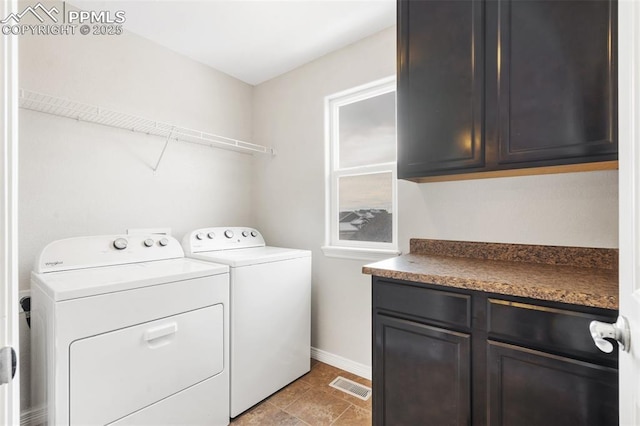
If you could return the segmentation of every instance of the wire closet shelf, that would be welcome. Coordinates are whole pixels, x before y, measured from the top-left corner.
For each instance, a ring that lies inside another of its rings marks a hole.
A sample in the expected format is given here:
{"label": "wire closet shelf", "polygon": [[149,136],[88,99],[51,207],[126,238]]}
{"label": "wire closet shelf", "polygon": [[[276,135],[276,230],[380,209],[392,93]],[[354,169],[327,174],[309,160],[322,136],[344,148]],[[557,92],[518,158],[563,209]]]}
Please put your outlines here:
{"label": "wire closet shelf", "polygon": [[274,154],[274,150],[264,146],[201,131],[186,128],[167,123],[136,116],[100,107],[23,89],[20,89],[20,107],[26,109],[77,120],[166,138],[166,141],[173,140],[197,144],[248,153],[269,153]]}

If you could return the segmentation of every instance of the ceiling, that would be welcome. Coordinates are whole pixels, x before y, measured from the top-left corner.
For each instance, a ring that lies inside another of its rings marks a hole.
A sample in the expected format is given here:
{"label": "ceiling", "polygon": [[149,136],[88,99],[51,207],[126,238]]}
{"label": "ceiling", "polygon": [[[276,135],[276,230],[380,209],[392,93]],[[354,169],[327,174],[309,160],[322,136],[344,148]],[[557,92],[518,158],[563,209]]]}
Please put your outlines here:
{"label": "ceiling", "polygon": [[87,10],[125,11],[126,17],[124,28],[179,53],[253,85],[263,82],[395,24],[395,0],[226,0],[121,1],[71,0],[75,6]]}

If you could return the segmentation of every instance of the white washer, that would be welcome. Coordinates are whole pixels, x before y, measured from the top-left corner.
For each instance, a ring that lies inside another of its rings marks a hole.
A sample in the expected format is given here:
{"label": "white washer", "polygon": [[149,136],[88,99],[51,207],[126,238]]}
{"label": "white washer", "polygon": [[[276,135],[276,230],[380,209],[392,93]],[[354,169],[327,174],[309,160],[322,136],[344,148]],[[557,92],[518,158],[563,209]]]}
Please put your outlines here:
{"label": "white washer", "polygon": [[46,410],[48,425],[227,425],[229,421],[229,283],[228,266],[185,258],[179,242],[172,237],[155,235],[81,237],[56,241],[42,249],[32,275],[32,398],[35,407]]}
{"label": "white washer", "polygon": [[262,236],[256,229],[236,227],[215,227],[196,230],[184,236],[183,245],[186,255],[199,259],[230,265],[231,357],[231,417],[235,417],[241,413],[306,373],[310,371],[310,309],[311,287],[311,251],[266,246]]}

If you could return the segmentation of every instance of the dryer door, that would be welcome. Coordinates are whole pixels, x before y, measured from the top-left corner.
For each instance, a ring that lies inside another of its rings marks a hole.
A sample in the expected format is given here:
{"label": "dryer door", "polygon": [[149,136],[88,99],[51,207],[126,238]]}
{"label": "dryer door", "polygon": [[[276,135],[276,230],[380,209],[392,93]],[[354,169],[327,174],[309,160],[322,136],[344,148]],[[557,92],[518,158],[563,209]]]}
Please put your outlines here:
{"label": "dryer door", "polygon": [[70,423],[88,425],[110,423],[199,382],[222,372],[224,363],[223,305],[219,304],[212,306],[76,341],[70,345]]}

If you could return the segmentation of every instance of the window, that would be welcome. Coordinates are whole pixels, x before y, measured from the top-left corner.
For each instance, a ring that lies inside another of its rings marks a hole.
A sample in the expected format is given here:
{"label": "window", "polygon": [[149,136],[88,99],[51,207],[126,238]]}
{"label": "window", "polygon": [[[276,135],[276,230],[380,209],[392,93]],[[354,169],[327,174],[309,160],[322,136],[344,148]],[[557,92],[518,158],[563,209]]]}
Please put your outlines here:
{"label": "window", "polygon": [[323,250],[326,255],[362,259],[374,259],[387,257],[397,254],[396,161],[396,101],[395,78],[389,78],[331,96],[326,98],[327,180],[327,203],[326,244]]}

